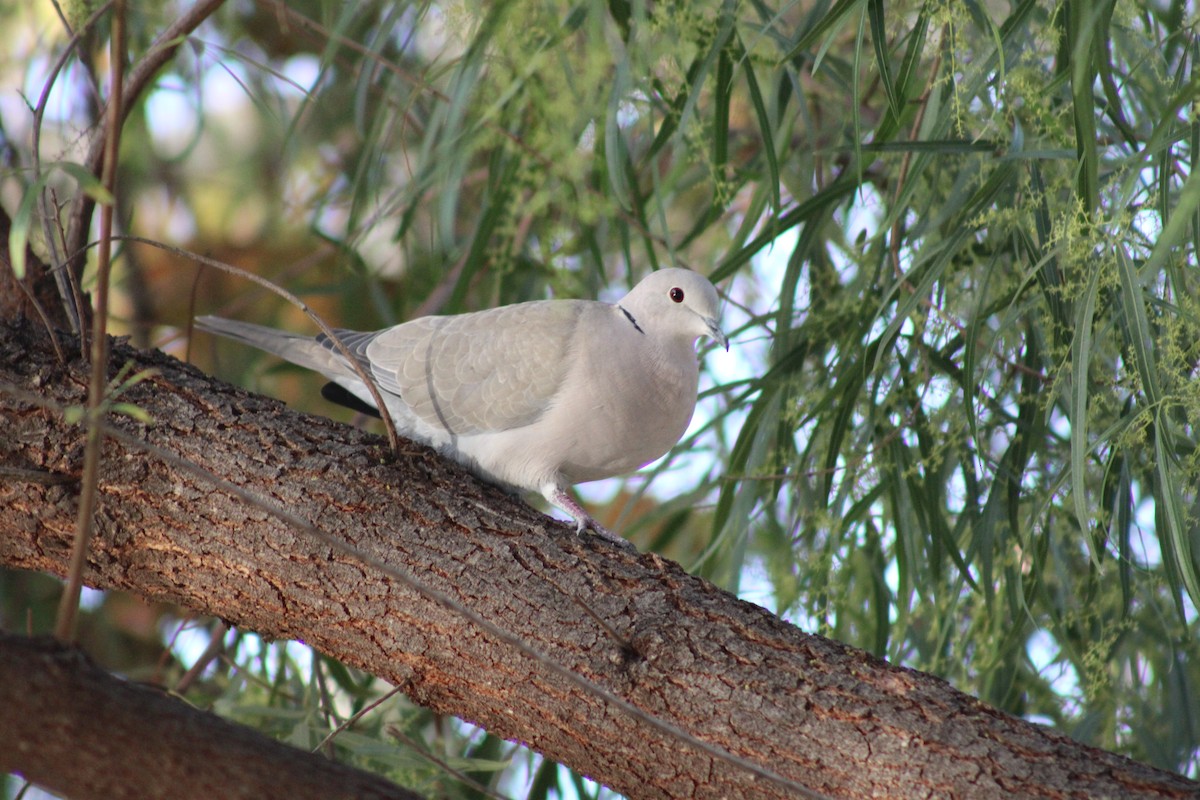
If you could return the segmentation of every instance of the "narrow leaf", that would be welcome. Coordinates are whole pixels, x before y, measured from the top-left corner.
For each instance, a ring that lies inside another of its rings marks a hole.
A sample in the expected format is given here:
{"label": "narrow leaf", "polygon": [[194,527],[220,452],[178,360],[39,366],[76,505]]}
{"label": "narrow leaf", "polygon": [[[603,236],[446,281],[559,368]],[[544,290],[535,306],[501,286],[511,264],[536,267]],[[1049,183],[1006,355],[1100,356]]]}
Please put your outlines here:
{"label": "narrow leaf", "polygon": [[1071,392],[1070,439],[1071,453],[1070,458],[1071,492],[1077,518],[1089,547],[1093,564],[1098,570],[1100,566],[1099,555],[1094,546],[1089,523],[1091,516],[1087,501],[1086,481],[1087,457],[1087,414],[1089,390],[1089,365],[1092,341],[1092,327],[1095,310],[1100,270],[1093,270],[1084,297],[1084,302],[1076,320],[1073,340],[1071,346],[1071,367],[1072,375]]}

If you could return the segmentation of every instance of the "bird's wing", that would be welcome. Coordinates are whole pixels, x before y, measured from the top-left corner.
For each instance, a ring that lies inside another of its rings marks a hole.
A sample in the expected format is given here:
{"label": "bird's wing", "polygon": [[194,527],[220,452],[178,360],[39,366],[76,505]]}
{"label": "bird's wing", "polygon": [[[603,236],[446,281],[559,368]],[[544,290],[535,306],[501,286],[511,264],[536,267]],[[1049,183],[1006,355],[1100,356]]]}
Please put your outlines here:
{"label": "bird's wing", "polygon": [[599,302],[558,300],[529,302],[463,315],[422,318],[376,333],[367,340],[355,341],[353,349],[364,356],[381,388],[399,395],[418,417],[457,436],[522,428],[536,421],[557,398],[568,370],[573,341],[581,318],[592,306],[603,307]]}

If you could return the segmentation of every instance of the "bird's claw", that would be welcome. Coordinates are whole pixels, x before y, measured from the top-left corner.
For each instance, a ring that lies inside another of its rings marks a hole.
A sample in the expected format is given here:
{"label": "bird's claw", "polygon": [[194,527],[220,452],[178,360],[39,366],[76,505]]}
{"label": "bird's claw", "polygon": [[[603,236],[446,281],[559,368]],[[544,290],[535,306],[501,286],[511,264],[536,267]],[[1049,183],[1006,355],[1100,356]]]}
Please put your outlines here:
{"label": "bird's claw", "polygon": [[589,515],[565,490],[559,489],[552,493],[551,502],[572,516],[575,521],[575,529],[577,534],[582,535],[589,529],[600,537],[616,545],[627,552],[637,553],[637,549],[633,544],[616,533],[606,528]]}

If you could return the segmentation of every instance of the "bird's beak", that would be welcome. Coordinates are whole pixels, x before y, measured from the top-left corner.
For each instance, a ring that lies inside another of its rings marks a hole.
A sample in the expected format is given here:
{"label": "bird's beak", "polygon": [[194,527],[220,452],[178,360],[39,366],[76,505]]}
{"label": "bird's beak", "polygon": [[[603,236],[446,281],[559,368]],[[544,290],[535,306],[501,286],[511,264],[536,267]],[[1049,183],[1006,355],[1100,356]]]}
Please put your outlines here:
{"label": "bird's beak", "polygon": [[709,335],[723,347],[727,353],[729,349],[729,343],[728,339],[721,329],[718,322],[715,318],[703,318],[708,330]]}

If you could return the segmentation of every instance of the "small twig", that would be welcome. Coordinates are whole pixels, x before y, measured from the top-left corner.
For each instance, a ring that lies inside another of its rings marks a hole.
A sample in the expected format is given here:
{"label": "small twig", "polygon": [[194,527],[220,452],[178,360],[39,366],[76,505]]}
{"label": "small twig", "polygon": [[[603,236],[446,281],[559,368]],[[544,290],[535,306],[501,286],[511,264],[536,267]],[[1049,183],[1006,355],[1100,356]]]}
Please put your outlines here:
{"label": "small twig", "polygon": [[316,753],[331,745],[334,738],[339,734],[353,725],[367,714],[394,696],[401,692],[400,687],[394,687],[378,699],[366,706],[336,727],[313,748],[312,752]]}
{"label": "small twig", "polygon": [[[113,89],[114,94],[119,98],[115,111],[122,122],[162,66],[173,57],[179,46],[193,31],[223,4],[223,0],[199,0],[160,33],[144,56],[130,69],[127,81],[119,94]],[[64,253],[64,262],[69,270],[76,257],[84,251],[88,228],[88,211],[91,199],[81,191],[74,199],[69,215],[67,246]],[[98,172],[106,145],[102,138],[96,138],[91,142],[83,165],[93,173]]]}
{"label": "small twig", "polygon": [[58,485],[78,482],[79,478],[73,475],[49,471],[41,469],[26,469],[4,465],[0,465],[0,477],[8,480],[31,483],[42,485]]}
{"label": "small twig", "polygon": [[[339,716],[334,706],[334,700],[327,684],[325,673],[322,669],[320,656],[314,649],[312,666],[313,670],[313,678],[312,683],[316,685],[318,691],[320,712],[324,717],[325,725],[331,725]],[[325,755],[332,760],[335,755],[332,744],[327,744],[333,737],[333,731],[312,751],[315,753],[326,747]],[[359,718],[361,714],[355,714],[350,720]],[[334,730],[334,732],[341,729],[343,725],[338,725]],[[349,724],[349,720],[342,724]]]}
{"label": "small twig", "polygon": [[[231,658],[228,653],[223,650],[219,655],[219,660],[227,667],[230,675],[234,675],[270,695],[274,697],[278,697],[292,703],[300,703],[300,698],[290,692],[280,690],[278,686],[268,681],[248,668],[243,666]],[[266,654],[264,649],[262,656],[265,660]]]}
{"label": "small twig", "polygon": [[175,685],[173,692],[182,696],[204,671],[212,661],[216,659],[225,649],[224,637],[230,628],[225,622],[218,620],[214,628],[210,633],[210,640],[205,650]]}
{"label": "small twig", "polygon": [[[46,308],[37,295],[36,288],[37,277],[49,272],[46,263],[34,253],[27,240],[23,245],[26,268],[25,276],[12,275],[12,281],[40,320],[53,347],[59,364],[66,365],[66,356]],[[10,243],[13,221],[5,209],[0,208],[0,243]],[[5,251],[4,244],[0,244],[0,269],[11,269],[14,253]]]}
{"label": "small twig", "polygon": [[[54,260],[53,273],[60,292],[66,292],[61,301],[76,314],[77,320],[72,322],[72,326],[78,322],[78,328],[73,331],[79,335],[80,357],[87,360],[87,338],[81,330],[86,326],[87,314],[87,306],[80,282],[74,273],[66,268],[65,254],[63,258]],[[67,252],[67,233],[64,228],[61,213],[63,205],[59,203],[57,193],[53,187],[50,189],[51,203],[54,213],[51,218],[54,227],[51,233],[58,233],[57,243],[63,254]],[[49,227],[49,219],[45,224]]]}
{"label": "small twig", "polygon": [[[50,70],[33,113],[32,140],[33,175],[35,183],[40,177],[42,172],[40,156],[41,128],[45,112],[58,75],[65,67],[73,52],[97,21],[108,12],[112,4],[110,0],[94,11],[78,31],[73,31],[70,39]],[[50,258],[52,274],[55,278],[68,320],[72,327],[72,332],[82,336],[82,308],[78,294],[64,275],[66,261],[58,251],[58,243],[50,226],[50,219],[59,219],[57,202],[47,201],[44,191],[39,197],[45,239]]]}
{"label": "small twig", "polygon": [[[201,282],[206,274],[203,263],[196,273],[190,287],[187,305],[187,324],[156,344],[157,349],[165,349],[165,343],[174,341],[182,334],[187,340],[184,360],[191,362],[192,344],[191,340],[194,330],[194,320],[196,316]],[[272,272],[270,280],[283,284],[289,283],[288,279],[305,274],[322,260],[335,254],[334,248],[326,246],[318,246],[304,256],[277,270]],[[220,306],[220,312],[223,317],[249,307],[254,307],[264,293],[251,291],[239,293],[236,298]]]}
{"label": "small twig", "polygon": [[41,321],[55,351],[59,364],[66,364],[66,355],[62,348],[53,324],[46,309],[31,289],[25,285],[24,279],[13,279]]}
{"label": "small twig", "polygon": [[110,62],[112,95],[109,99],[102,181],[112,200],[101,207],[96,304],[93,316],[91,366],[88,407],[84,422],[87,432],[82,483],[76,530],[65,589],[59,604],[55,629],[56,636],[67,643],[73,639],[82,581],[82,575],[93,527],[98,494],[99,471],[103,437],[100,432],[102,409],[105,400],[108,359],[107,321],[112,249],[112,228],[116,188],[116,173],[122,122],[121,113],[123,74],[125,55],[125,0],[114,0]]}
{"label": "small twig", "polygon": [[174,255],[193,260],[201,264],[251,281],[293,304],[307,315],[333,343],[370,392],[385,426],[392,453],[399,454],[401,450],[398,433],[375,379],[367,371],[330,326],[300,298],[267,279],[238,267],[202,255],[146,238],[130,235],[112,237],[117,240],[141,243],[160,248]]}
{"label": "small twig", "polygon": [[478,792],[493,800],[510,800],[506,796],[498,794],[483,784],[461,771],[456,769],[443,759],[439,757],[402,731],[399,726],[394,724],[387,726],[386,730],[389,735],[398,740],[415,752],[435,765],[454,778]]}

